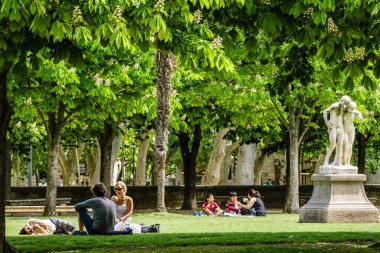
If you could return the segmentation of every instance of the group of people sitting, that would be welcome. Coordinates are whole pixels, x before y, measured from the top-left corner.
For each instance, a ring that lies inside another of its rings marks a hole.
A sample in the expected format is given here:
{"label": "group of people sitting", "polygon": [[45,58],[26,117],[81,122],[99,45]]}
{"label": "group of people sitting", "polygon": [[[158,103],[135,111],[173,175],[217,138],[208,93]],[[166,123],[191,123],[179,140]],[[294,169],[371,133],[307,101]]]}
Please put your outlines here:
{"label": "group of people sitting", "polygon": [[[230,197],[226,204],[225,210],[222,210],[219,206],[214,200],[214,196],[212,194],[208,194],[205,201],[202,205],[202,214],[209,216],[222,216],[220,215],[229,216],[241,215],[260,216],[266,216],[266,210],[261,196],[259,192],[251,188],[248,192],[247,198],[243,198],[243,202],[246,204],[242,204],[237,198],[237,192],[230,192]],[[195,214],[199,216],[199,212]]]}
{"label": "group of people sitting", "polygon": [[[133,199],[127,195],[127,188],[124,182],[119,181],[114,185],[115,194],[109,200],[106,196],[108,190],[104,184],[100,183],[94,185],[91,190],[95,197],[79,203],[74,206],[79,215],[78,221],[79,225],[79,230],[75,230],[75,224],[56,218],[51,218],[46,220],[34,219],[29,219],[26,224],[21,230],[19,234],[40,235],[63,234],[81,235],[84,234],[96,235],[131,234],[133,225],[138,225],[140,233],[159,232],[159,225],[146,226],[139,224],[131,224],[131,219],[134,207]],[[227,202],[225,211],[221,210],[216,201],[215,203],[213,194],[208,194],[205,202],[203,203],[202,210],[205,215],[214,215],[218,216],[223,214],[238,215],[266,216],[265,208],[259,192],[251,188],[248,193],[248,198],[243,199],[244,204],[238,201],[236,192],[231,192],[229,201]],[[88,211],[90,207],[92,210],[92,217]]]}
{"label": "group of people sitting", "polygon": [[[79,215],[78,221],[79,225],[79,230],[75,230],[75,224],[55,218],[51,218],[46,220],[34,219],[29,219],[26,224],[21,230],[19,234],[41,235],[62,234],[70,234],[74,235],[83,234],[98,235],[111,234],[128,234],[132,232],[131,225],[131,218],[134,207],[133,199],[127,195],[127,188],[124,182],[118,181],[114,187],[116,194],[109,199],[106,196],[108,190],[104,184],[100,183],[94,185],[91,190],[94,196],[95,197],[79,203],[74,206]],[[159,225],[146,226],[139,224],[134,225],[138,225],[140,232],[159,232]],[[92,217],[88,211],[90,207],[92,210]]]}

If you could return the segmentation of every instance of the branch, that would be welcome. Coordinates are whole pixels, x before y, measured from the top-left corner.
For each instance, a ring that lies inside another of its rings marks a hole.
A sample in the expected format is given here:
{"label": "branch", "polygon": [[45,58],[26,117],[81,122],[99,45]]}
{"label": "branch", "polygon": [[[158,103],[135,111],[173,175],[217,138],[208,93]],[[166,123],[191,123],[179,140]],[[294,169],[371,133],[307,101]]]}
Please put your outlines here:
{"label": "branch", "polygon": [[296,122],[300,122],[299,121],[302,115],[304,109],[305,103],[305,97],[303,97],[299,111],[299,112],[296,117]]}
{"label": "branch", "polygon": [[[311,121],[312,117],[308,117],[310,118],[306,121],[305,126],[305,127],[300,135],[298,142],[298,145],[299,147],[303,140],[303,139],[308,131],[310,127],[309,125]],[[316,105],[316,101],[318,100],[314,100],[313,104],[312,105],[312,111],[313,111]]]}
{"label": "branch", "polygon": [[36,106],[38,113],[40,116],[42,120],[43,125],[44,125],[47,132],[49,131],[49,129],[47,119],[46,121],[43,113],[41,109],[37,106]]}
{"label": "branch", "polygon": [[284,116],[282,115],[281,111],[278,107],[276,103],[271,96],[270,100],[271,99],[273,106],[274,104],[274,110],[275,108],[274,112],[276,115],[278,119],[285,127],[289,130],[288,122]]}

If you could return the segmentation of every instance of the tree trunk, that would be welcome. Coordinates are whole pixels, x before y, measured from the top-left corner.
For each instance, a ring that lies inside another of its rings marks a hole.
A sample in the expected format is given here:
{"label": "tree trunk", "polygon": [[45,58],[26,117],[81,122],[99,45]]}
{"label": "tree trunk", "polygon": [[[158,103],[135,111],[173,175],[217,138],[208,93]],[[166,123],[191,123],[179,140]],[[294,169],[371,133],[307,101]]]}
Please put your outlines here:
{"label": "tree trunk", "polygon": [[183,204],[181,210],[194,210],[196,207],[196,197],[195,193],[196,193],[195,189],[196,185],[196,161],[202,137],[202,134],[200,124],[196,124],[194,128],[194,133],[192,147],[189,147],[190,137],[188,132],[183,132],[179,133],[179,138],[182,158],[183,162],[184,170],[184,197]]}
{"label": "tree trunk", "polygon": [[6,167],[7,171],[6,176],[6,184],[7,186],[5,195],[6,199],[10,199],[11,191],[11,166],[12,168],[11,163],[10,147],[10,143],[8,141],[7,143],[7,148],[5,148],[9,151],[6,154],[6,161],[7,165]]}
{"label": "tree trunk", "polygon": [[98,135],[98,139],[100,148],[100,179],[103,184],[109,189],[110,189],[111,183],[111,165],[112,145],[113,141],[115,132],[111,124],[105,123],[104,126],[104,131]]}
{"label": "tree trunk", "polygon": [[230,144],[225,147],[225,156],[224,156],[220,174],[220,178],[218,184],[219,185],[226,185],[228,180],[229,171],[231,170],[232,159],[231,158],[232,153],[240,146],[240,142],[239,141],[235,141],[237,142]]}
{"label": "tree trunk", "polygon": [[6,189],[11,185],[7,185],[6,181],[8,170],[8,165],[7,158],[8,160],[9,147],[7,137],[7,131],[8,131],[11,112],[7,96],[7,79],[8,69],[2,69],[0,72],[0,253],[6,253],[19,252],[8,244],[5,239],[5,213]]}
{"label": "tree trunk", "polygon": [[286,194],[286,198],[284,208],[284,212],[291,213],[299,213],[299,122],[296,121],[295,111],[291,111],[288,118],[289,120],[289,161],[290,165],[289,176],[288,174],[289,180],[288,185],[289,189]]}
{"label": "tree trunk", "polygon": [[209,159],[207,168],[204,175],[202,179],[202,184],[205,185],[216,185],[218,184],[220,179],[221,167],[223,163],[223,159],[225,156],[225,148],[226,146],[228,141],[223,139],[230,129],[231,128],[226,128],[221,130],[216,134],[213,146],[213,150],[212,151]]}
{"label": "tree trunk", "polygon": [[137,155],[136,172],[136,180],[135,184],[138,186],[145,186],[146,184],[146,160],[149,148],[150,142],[150,138],[148,134],[149,133],[142,133],[141,138],[139,146]]}
{"label": "tree trunk", "polygon": [[59,101],[57,113],[52,112],[48,114],[48,122],[46,130],[48,134],[48,165],[47,180],[46,197],[44,211],[44,216],[56,216],[56,206],[57,190],[59,175],[59,148],[62,132],[64,125],[64,121],[65,105]]}
{"label": "tree trunk", "polygon": [[363,133],[357,132],[356,135],[357,135],[358,147],[358,174],[364,174],[366,160],[365,159],[366,153],[366,149],[367,139]]}
{"label": "tree trunk", "polygon": [[256,144],[245,144],[241,146],[240,146],[238,151],[238,155],[236,173],[236,184],[239,185],[252,185],[254,182],[254,167],[256,158],[256,154],[257,146]]}
{"label": "tree trunk", "polygon": [[115,184],[118,179],[118,175],[120,174],[121,168],[115,174],[115,166],[116,160],[118,157],[118,151],[123,141],[124,134],[125,130],[125,126],[124,123],[120,123],[122,124],[119,124],[119,131],[116,133],[112,143],[111,162],[111,185],[115,185]]}
{"label": "tree trunk", "polygon": [[157,109],[156,132],[155,152],[157,156],[157,162],[156,166],[157,170],[157,181],[158,185],[157,200],[157,211],[166,212],[165,199],[165,178],[166,156],[168,140],[168,131],[170,119],[170,99],[172,91],[172,80],[175,69],[175,55],[170,52],[165,54],[160,50],[158,50],[156,56],[157,78]]}
{"label": "tree trunk", "polygon": [[153,186],[157,186],[157,166],[156,168],[157,161],[157,157],[155,152],[154,151],[150,151],[152,152],[149,152],[152,161],[151,170],[151,185]]}
{"label": "tree trunk", "polygon": [[263,165],[265,160],[267,156],[262,152],[259,152],[259,156],[257,158],[255,162],[254,171],[254,185],[261,185],[262,177]]}
{"label": "tree trunk", "polygon": [[100,182],[100,168],[101,152],[99,143],[97,140],[96,151],[95,149],[95,154],[91,152],[87,159],[87,170],[89,178],[90,184],[91,185],[93,185]]}
{"label": "tree trunk", "polygon": [[[61,168],[63,176],[63,185],[66,186],[73,186],[77,184],[77,180],[79,182],[78,174],[79,166],[79,159],[81,151],[81,148],[72,147],[67,153],[69,154],[66,156],[62,145],[60,145],[59,148],[59,164]],[[84,145],[82,142],[80,145]]]}

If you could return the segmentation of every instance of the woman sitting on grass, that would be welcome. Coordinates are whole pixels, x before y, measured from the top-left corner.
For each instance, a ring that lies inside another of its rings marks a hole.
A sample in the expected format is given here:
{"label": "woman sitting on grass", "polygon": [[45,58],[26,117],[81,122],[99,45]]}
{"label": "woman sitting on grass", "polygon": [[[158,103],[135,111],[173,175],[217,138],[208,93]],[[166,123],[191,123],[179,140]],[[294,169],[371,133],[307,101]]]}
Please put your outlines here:
{"label": "woman sitting on grass", "polygon": [[242,202],[248,202],[248,203],[244,205],[240,203],[238,204],[241,208],[241,215],[263,216],[266,216],[266,210],[260,194],[259,192],[251,188],[248,192],[248,199],[244,198]]}
{"label": "woman sitting on grass", "polygon": [[74,232],[75,227],[76,226],[72,223],[55,218],[51,218],[46,220],[34,219],[29,219],[26,224],[21,230],[19,233],[21,235],[42,235],[63,234],[71,234],[73,230]]}
{"label": "woman sitting on grass", "polygon": [[116,206],[116,215],[115,228],[113,229],[117,230],[115,231],[122,230],[126,227],[130,227],[129,226],[131,222],[131,217],[133,212],[134,206],[133,199],[130,197],[126,195],[127,191],[127,188],[124,182],[120,181],[119,181],[115,184],[114,188],[116,195],[112,196],[111,199],[115,204]]}
{"label": "woman sitting on grass", "polygon": [[220,208],[216,202],[214,202],[214,196],[211,194],[207,194],[206,201],[203,203],[202,208],[203,213],[209,216],[214,216],[212,215],[218,216],[222,214],[223,214],[223,212]]}

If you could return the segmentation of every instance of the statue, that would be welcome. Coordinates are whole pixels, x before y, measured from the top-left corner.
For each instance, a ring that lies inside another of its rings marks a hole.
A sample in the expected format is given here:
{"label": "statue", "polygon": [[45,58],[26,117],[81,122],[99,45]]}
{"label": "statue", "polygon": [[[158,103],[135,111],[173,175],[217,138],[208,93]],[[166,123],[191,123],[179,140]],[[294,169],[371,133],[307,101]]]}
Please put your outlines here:
{"label": "statue", "polygon": [[[333,151],[336,149],[336,154],[334,160],[330,165],[337,166],[349,166],[352,154],[352,146],[354,141],[355,131],[353,122],[356,115],[360,119],[362,119],[362,115],[356,108],[356,103],[352,101],[348,96],[343,96],[340,101],[333,104],[323,112],[323,116],[325,123],[328,128],[330,146],[328,147],[325,158],[324,165],[329,165],[329,161]],[[328,114],[330,114],[330,118],[328,120]]]}
{"label": "statue", "polygon": [[352,153],[352,149],[354,141],[355,136],[354,121],[355,115],[359,120],[363,119],[361,114],[356,108],[356,103],[352,101],[348,104],[348,106],[344,108],[343,120],[344,134],[345,134],[343,144],[343,165],[347,166],[351,165],[350,164]]}

